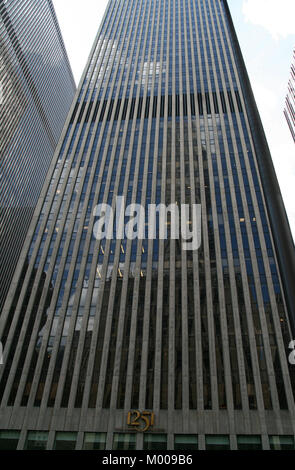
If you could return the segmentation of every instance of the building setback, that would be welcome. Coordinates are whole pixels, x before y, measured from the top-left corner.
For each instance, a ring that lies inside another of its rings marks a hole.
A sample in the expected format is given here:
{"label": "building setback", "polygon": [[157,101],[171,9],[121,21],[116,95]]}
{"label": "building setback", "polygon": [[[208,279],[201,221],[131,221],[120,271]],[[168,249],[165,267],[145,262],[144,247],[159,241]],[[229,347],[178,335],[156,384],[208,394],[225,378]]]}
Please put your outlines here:
{"label": "building setback", "polygon": [[294,141],[295,143],[295,51],[294,49],[293,56],[293,62],[291,66],[291,77],[289,81],[288,88],[288,93],[286,99],[284,113],[286,119]]}
{"label": "building setback", "polygon": [[51,0],[8,0],[0,3],[0,155],[1,161],[0,176],[0,312],[1,312],[34,211],[69,110],[73,100],[76,87]]}
{"label": "building setback", "polygon": [[[63,449],[245,449],[294,448],[295,421],[294,390],[294,367],[289,361],[289,345],[294,335],[294,246],[275,173],[226,0],[110,0],[55,154],[47,181],[38,204],[4,310],[0,330],[4,352],[0,374],[1,426],[0,447]],[[136,202],[147,209],[149,204],[199,204],[202,208],[202,241],[199,250],[184,251],[182,241],[171,237],[171,217],[167,219],[168,240],[117,237],[99,240],[94,236],[99,204],[106,203],[115,208],[118,196],[124,197],[126,206]]]}

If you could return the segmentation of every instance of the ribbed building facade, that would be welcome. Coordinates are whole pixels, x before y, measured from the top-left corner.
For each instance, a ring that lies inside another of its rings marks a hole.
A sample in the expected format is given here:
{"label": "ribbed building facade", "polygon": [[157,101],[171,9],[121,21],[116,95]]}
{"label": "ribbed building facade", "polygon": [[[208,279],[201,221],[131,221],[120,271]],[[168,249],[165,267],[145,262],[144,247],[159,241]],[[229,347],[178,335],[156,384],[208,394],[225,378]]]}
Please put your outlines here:
{"label": "ribbed building facade", "polygon": [[[212,0],[110,0],[51,166],[50,177],[42,192],[2,316],[0,335],[4,350],[0,384],[1,420],[0,446],[22,449],[294,449],[295,422],[294,385],[294,367],[289,360],[289,346],[294,334],[294,246],[271,159],[226,1]],[[126,206],[135,203],[147,209],[150,204],[202,205],[202,237],[200,249],[185,252],[181,239],[171,237],[171,218],[167,218],[168,239],[118,236],[100,240],[96,238],[97,205],[104,203],[115,209],[118,196],[124,197]]]}
{"label": "ribbed building facade", "polygon": [[76,87],[51,0],[5,0],[0,2],[0,188],[0,310],[1,312],[34,211],[69,110],[73,100]]}
{"label": "ribbed building facade", "polygon": [[293,62],[291,66],[291,76],[288,85],[288,93],[286,99],[284,112],[286,120],[293,138],[293,139],[295,143],[295,51],[294,49],[293,56]]}

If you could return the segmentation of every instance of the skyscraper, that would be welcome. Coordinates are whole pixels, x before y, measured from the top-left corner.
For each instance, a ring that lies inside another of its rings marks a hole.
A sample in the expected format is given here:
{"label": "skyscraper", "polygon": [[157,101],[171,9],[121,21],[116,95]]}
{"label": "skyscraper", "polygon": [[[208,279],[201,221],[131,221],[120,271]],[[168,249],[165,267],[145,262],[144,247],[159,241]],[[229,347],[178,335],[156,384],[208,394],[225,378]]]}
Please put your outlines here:
{"label": "skyscraper", "polygon": [[[289,347],[294,334],[294,246],[276,177],[226,0],[110,0],[63,132],[27,238],[2,316],[0,336],[4,350],[0,384],[2,447],[62,449],[222,449],[295,448],[294,366]],[[185,227],[195,228],[194,206],[201,207],[201,244],[185,250]],[[190,209],[181,220],[181,236],[177,237],[175,214],[187,205]],[[154,238],[149,215],[162,204]],[[140,237],[132,235],[141,222]],[[167,231],[167,236],[161,236],[160,223]],[[107,224],[115,213],[116,224]]]}
{"label": "skyscraper", "polygon": [[293,139],[295,143],[295,51],[294,49],[293,56],[293,62],[291,66],[291,75],[288,86],[288,93],[286,99],[284,112],[285,116],[287,122],[293,138]]}
{"label": "skyscraper", "polygon": [[48,170],[76,89],[69,62],[51,0],[6,0],[0,2],[0,152],[1,159],[0,172],[0,311],[2,310],[24,241]]}

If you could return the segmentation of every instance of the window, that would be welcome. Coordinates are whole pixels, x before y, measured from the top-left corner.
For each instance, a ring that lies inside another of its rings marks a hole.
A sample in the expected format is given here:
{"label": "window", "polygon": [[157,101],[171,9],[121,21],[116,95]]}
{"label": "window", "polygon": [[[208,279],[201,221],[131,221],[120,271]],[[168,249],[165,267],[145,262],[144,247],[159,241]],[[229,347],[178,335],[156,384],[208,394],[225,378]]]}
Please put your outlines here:
{"label": "window", "polygon": [[262,448],[261,437],[259,436],[238,436],[237,438],[238,450],[261,450]]}
{"label": "window", "polygon": [[294,444],[294,437],[292,436],[269,436],[270,445],[270,449],[273,450],[293,450],[295,449]]}
{"label": "window", "polygon": [[27,435],[27,438],[25,446],[25,450],[46,450],[48,437],[48,432],[36,431],[29,431]]}
{"label": "window", "polygon": [[148,434],[144,436],[144,447],[143,445],[144,450],[166,450],[167,448],[167,435],[165,434]]}
{"label": "window", "polygon": [[16,450],[17,448],[20,432],[18,431],[0,431],[0,450]]}
{"label": "window", "polygon": [[136,435],[134,434],[114,434],[113,446],[113,450],[135,450],[136,448]]}
{"label": "window", "polygon": [[106,434],[104,433],[85,433],[84,438],[83,450],[103,450],[105,449],[106,441]]}
{"label": "window", "polygon": [[174,440],[174,449],[177,450],[184,450],[182,451],[189,450],[187,451],[194,450],[198,450],[198,437],[195,435],[175,435]]}
{"label": "window", "polygon": [[54,446],[54,450],[74,450],[76,445],[76,443],[77,433],[65,432],[57,432],[56,435]]}
{"label": "window", "polygon": [[206,436],[206,450],[229,450],[230,448],[229,436],[221,435],[217,435],[215,436]]}

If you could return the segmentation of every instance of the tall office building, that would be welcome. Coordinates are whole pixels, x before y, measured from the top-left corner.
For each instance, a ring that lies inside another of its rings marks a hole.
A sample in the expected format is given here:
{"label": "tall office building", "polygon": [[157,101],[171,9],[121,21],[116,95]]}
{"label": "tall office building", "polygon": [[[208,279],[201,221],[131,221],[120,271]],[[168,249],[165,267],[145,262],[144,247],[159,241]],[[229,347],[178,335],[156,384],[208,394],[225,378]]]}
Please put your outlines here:
{"label": "tall office building", "polygon": [[295,51],[294,49],[293,56],[293,62],[291,66],[291,75],[288,86],[288,93],[286,99],[284,112],[286,120],[292,135],[294,141],[295,143]]}
{"label": "tall office building", "polygon": [[[288,349],[294,334],[294,245],[273,167],[226,0],[110,0],[51,166],[50,176],[39,201],[3,313],[0,334],[4,349],[0,391],[1,447],[64,449],[294,449],[295,420],[293,352]],[[184,250],[186,230],[178,239],[174,215],[187,204],[191,209],[180,222],[195,228],[194,207],[201,207],[201,243],[198,249]],[[154,238],[149,217],[154,204],[163,206]],[[139,237],[121,228],[136,228],[132,204],[137,204],[137,229],[144,218],[143,230]],[[112,237],[109,231],[112,210],[117,222]],[[165,214],[166,240],[158,230]],[[99,227],[110,236],[99,237]]]}
{"label": "tall office building", "polygon": [[0,6],[0,162],[0,313],[3,306],[31,220],[57,144],[70,107],[72,103],[76,87],[51,0],[1,0]]}

